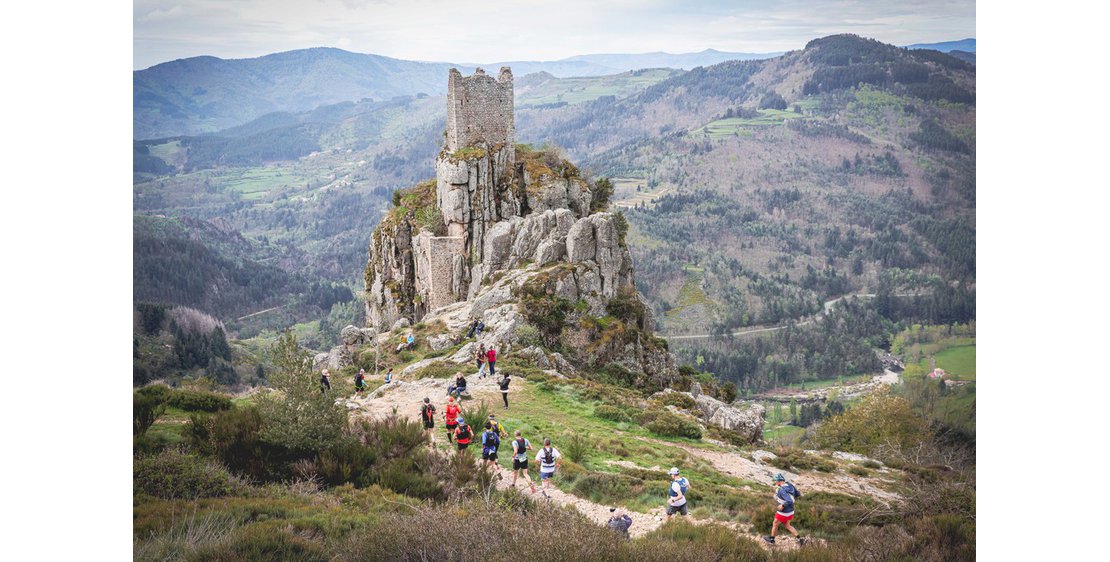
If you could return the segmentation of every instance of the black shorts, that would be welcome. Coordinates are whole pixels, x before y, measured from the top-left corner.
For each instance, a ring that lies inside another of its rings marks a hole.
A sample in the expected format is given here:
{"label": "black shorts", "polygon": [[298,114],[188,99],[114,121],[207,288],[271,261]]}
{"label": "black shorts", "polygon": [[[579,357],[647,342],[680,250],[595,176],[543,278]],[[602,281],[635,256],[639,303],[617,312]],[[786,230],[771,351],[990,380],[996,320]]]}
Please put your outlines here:
{"label": "black shorts", "polygon": [[469,443],[457,443],[458,450],[464,450],[468,449]]}
{"label": "black shorts", "polygon": [[430,429],[434,428],[434,420],[424,420],[424,428],[426,429]]}
{"label": "black shorts", "polygon": [[522,469],[526,471],[528,470],[528,459],[521,460],[514,458],[513,461],[513,470],[517,470]]}
{"label": "black shorts", "polygon": [[687,514],[687,508],[688,502],[678,506],[668,505],[666,515],[672,515],[676,513],[681,513],[681,515],[686,516]]}
{"label": "black shorts", "polygon": [[495,451],[489,452],[483,451],[482,456],[482,460],[489,460],[496,461],[498,457],[496,449]]}
{"label": "black shorts", "polygon": [[453,432],[457,426],[457,423],[446,423],[446,428],[449,432]]}

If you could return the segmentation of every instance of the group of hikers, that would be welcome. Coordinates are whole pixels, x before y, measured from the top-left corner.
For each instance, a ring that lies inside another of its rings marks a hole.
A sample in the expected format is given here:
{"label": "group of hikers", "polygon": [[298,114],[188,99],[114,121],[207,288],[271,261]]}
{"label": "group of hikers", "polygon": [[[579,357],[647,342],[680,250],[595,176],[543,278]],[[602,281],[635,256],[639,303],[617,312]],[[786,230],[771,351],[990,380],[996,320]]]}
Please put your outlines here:
{"label": "group of hikers", "polygon": [[[483,423],[480,437],[468,424],[454,396],[449,396],[442,415],[447,435],[448,443],[454,443],[459,451],[466,451],[477,436],[482,450],[481,456],[483,464],[499,471],[498,457],[503,438],[508,437],[508,433],[497,419],[495,414],[489,414],[487,419],[479,423]],[[523,478],[528,484],[532,493],[536,493],[536,488],[528,473],[529,451],[533,450],[531,442],[523,436],[521,430],[516,430],[510,444],[512,452],[513,487],[519,478]],[[552,479],[561,465],[561,454],[551,443],[550,438],[544,438],[542,447],[536,454],[535,459],[539,466],[542,494],[546,496]],[[438,411],[429,398],[425,397],[420,409],[420,417],[431,444],[435,446],[434,429]]]}
{"label": "group of hikers", "polygon": [[[494,414],[489,414],[478,431],[473,430],[464,418],[461,407],[455,400],[467,395],[467,379],[460,371],[455,373],[455,382],[448,387],[447,403],[442,414],[449,443],[454,443],[459,451],[465,451],[476,438],[481,446],[482,464],[499,471],[498,453],[507,432]],[[770,534],[762,539],[771,545],[775,544],[780,524],[802,545],[807,540],[800,536],[791,523],[794,518],[795,501],[803,496],[795,485],[787,481],[782,473],[773,475],[774,497],[777,507]],[[529,452],[534,450],[530,441],[523,436],[521,430],[516,430],[510,444],[512,451],[512,487],[516,486],[518,478],[524,478],[533,494],[537,489],[528,472]],[[541,493],[546,497],[552,481],[561,465],[561,454],[552,444],[550,438],[543,438],[543,445],[535,456],[541,482]],[[687,492],[691,483],[673,466],[668,472],[670,477],[666,514],[668,521],[675,514],[688,515]],[[488,349],[481,343],[475,351],[475,356],[478,378],[495,377],[497,353],[492,346]],[[436,446],[434,432],[437,409],[426,396],[420,408],[420,417],[432,447]],[[613,506],[607,526],[627,538],[633,521],[624,510]],[[505,409],[509,410],[508,391],[512,376],[505,372],[497,383],[502,395]],[[329,369],[323,368],[320,381],[321,393],[331,389]],[[360,369],[355,376],[356,394],[366,389],[364,369]],[[474,320],[466,337],[477,337],[485,327],[480,320]],[[415,346],[412,333],[397,349]],[[392,382],[394,371],[390,367],[383,381],[387,384]]]}

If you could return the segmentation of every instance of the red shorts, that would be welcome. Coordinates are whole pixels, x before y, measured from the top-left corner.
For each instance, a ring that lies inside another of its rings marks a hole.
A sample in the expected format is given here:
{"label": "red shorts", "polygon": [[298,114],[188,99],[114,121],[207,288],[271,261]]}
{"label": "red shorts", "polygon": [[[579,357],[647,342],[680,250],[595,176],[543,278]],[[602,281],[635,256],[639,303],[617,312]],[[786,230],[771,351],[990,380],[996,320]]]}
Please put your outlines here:
{"label": "red shorts", "polygon": [[785,523],[789,522],[794,518],[794,514],[792,513],[788,515],[783,515],[777,511],[775,514],[775,520],[781,523]]}

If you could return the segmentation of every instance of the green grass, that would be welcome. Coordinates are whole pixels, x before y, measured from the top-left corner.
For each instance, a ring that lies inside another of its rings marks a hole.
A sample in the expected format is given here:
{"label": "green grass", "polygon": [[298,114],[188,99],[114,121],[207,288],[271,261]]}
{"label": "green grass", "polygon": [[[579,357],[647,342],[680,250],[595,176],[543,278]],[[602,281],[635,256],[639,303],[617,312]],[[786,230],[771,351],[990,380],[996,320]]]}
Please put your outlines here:
{"label": "green grass", "polygon": [[690,136],[696,136],[707,135],[711,138],[716,139],[726,138],[749,133],[750,129],[778,125],[782,125],[785,121],[803,117],[803,114],[795,113],[791,110],[782,110],[764,109],[759,111],[760,115],[754,118],[729,118],[715,120],[698,129],[692,130]]}
{"label": "green grass", "polygon": [[763,439],[768,442],[774,441],[786,437],[790,437],[803,434],[805,432],[805,428],[803,428],[791,425],[780,425],[773,427],[765,427],[763,434]]}
{"label": "green grass", "polygon": [[[933,356],[936,361],[936,366],[946,372],[947,378],[954,380],[976,381],[976,347],[974,343],[961,343],[936,352]],[[922,359],[911,368],[907,370],[906,376],[913,376],[918,373],[926,376],[930,371],[931,360],[927,357]],[[958,341],[964,342],[969,340],[965,338]]]}
{"label": "green grass", "polygon": [[246,200],[255,200],[263,198],[272,191],[284,188],[292,188],[303,187],[306,179],[285,167],[277,166],[264,166],[260,167],[238,169],[221,172],[216,174],[211,181],[228,190],[237,192]]}
{"label": "green grass", "polygon": [[704,269],[691,265],[687,265],[682,268],[686,275],[686,279],[680,290],[674,307],[666,311],[666,317],[675,317],[682,313],[685,309],[700,305],[713,306],[713,302],[701,287],[701,283],[704,277]]}

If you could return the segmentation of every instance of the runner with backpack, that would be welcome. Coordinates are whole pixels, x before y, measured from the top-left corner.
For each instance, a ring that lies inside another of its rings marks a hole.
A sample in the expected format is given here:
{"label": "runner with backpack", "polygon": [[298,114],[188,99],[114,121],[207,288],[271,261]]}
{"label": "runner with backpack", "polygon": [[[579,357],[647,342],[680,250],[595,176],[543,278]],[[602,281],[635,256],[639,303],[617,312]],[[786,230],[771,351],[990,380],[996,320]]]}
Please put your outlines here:
{"label": "runner with backpack", "polygon": [[529,441],[522,437],[522,432],[518,429],[515,433],[515,438],[512,442],[513,452],[513,480],[512,484],[514,488],[519,475],[523,474],[524,479],[527,481],[533,494],[536,492],[534,484],[531,480],[528,471],[528,458],[527,451],[532,449]]}
{"label": "runner with backpack", "polygon": [[545,438],[543,447],[537,454],[536,459],[540,466],[540,476],[543,489],[543,496],[547,496],[546,491],[549,487],[549,482],[555,475],[557,469],[561,467],[561,454],[551,444],[550,438]]}
{"label": "runner with backpack", "polygon": [[360,368],[358,372],[355,377],[355,390],[356,394],[363,392],[366,388],[365,383],[365,370]]}
{"label": "runner with backpack", "polygon": [[774,518],[770,535],[763,537],[766,542],[772,545],[777,544],[775,539],[779,525],[782,524],[794,537],[800,545],[804,545],[806,541],[805,537],[801,537],[791,523],[794,517],[794,505],[796,500],[802,498],[802,494],[793,483],[786,482],[785,478],[780,472],[773,476],[773,484],[776,488],[775,499],[778,505]]}
{"label": "runner with backpack", "polygon": [[489,466],[493,467],[495,470],[499,469],[497,462],[498,455],[497,453],[500,442],[500,436],[496,428],[497,426],[496,422],[487,422],[481,438],[482,446],[482,460],[487,462]]}
{"label": "runner with backpack", "polygon": [[461,412],[460,408],[455,403],[455,399],[453,396],[448,398],[448,404],[445,409],[445,424],[449,443],[453,442],[453,436],[458,424],[457,418]]}
{"label": "runner with backpack", "polygon": [[473,434],[470,428],[466,423],[463,417],[459,416],[457,419],[458,425],[454,432],[455,440],[459,451],[463,451],[467,449],[470,443],[470,440]]}
{"label": "runner with backpack", "polygon": [[494,414],[489,414],[488,418],[488,422],[497,433],[498,433],[500,437],[507,437],[508,435],[504,428],[500,423],[496,421]]}
{"label": "runner with backpack", "polygon": [[689,484],[687,479],[679,475],[679,469],[676,467],[672,467],[669,472],[671,479],[671,483],[669,489],[668,507],[666,512],[667,520],[670,520],[673,514],[678,513],[686,517],[688,511],[686,494]]}
{"label": "runner with backpack", "polygon": [[434,447],[435,443],[434,436],[434,420],[436,409],[434,405],[430,404],[430,399],[425,397],[421,408],[420,415],[425,432],[428,436],[430,444]]}

